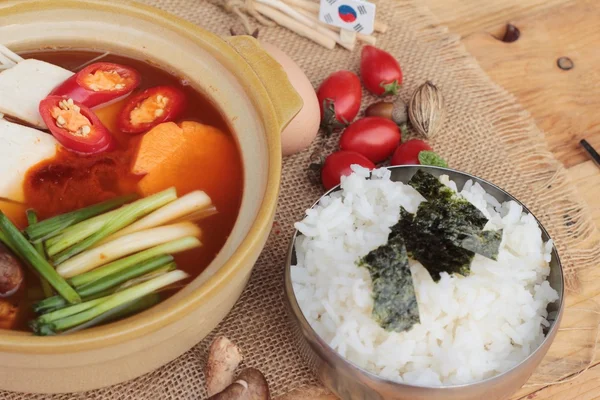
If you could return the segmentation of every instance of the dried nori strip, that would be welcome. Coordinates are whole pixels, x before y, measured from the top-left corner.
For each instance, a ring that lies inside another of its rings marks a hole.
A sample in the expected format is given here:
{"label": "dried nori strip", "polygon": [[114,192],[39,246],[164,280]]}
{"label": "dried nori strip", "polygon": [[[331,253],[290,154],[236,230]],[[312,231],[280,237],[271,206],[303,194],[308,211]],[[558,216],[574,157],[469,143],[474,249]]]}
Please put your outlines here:
{"label": "dried nori strip", "polygon": [[439,202],[443,204],[448,204],[448,207],[452,213],[459,221],[464,223],[465,225],[483,229],[488,220],[483,213],[472,204],[465,199],[456,195],[454,191],[440,182],[435,176],[422,170],[418,170],[413,176],[408,184],[418,191],[422,196],[426,198],[428,203],[435,202]]}
{"label": "dried nori strip", "polygon": [[443,184],[433,175],[422,170],[418,170],[413,176],[408,183],[411,186],[429,201],[434,200],[450,200],[454,195],[453,190]]}
{"label": "dried nori strip", "polygon": [[474,234],[468,235],[461,240],[460,247],[471,251],[493,260],[497,260],[500,245],[502,238],[502,230],[498,230],[496,231],[483,231],[478,234]]}
{"label": "dried nori strip", "polygon": [[420,207],[416,214],[411,214],[401,208],[401,219],[392,229],[392,235],[400,236],[404,239],[407,251],[410,257],[420,262],[429,272],[434,281],[439,281],[442,271],[449,274],[458,273],[465,276],[470,274],[470,265],[475,253],[456,245],[453,236],[451,224],[443,224],[444,216],[427,212],[432,210]]}
{"label": "dried nori strip", "polygon": [[451,274],[456,273],[466,276],[470,275],[470,265],[476,253],[495,260],[502,237],[502,231],[482,231],[488,219],[477,208],[444,185],[433,175],[419,170],[408,183],[428,200],[420,204],[415,214],[411,214],[401,207],[400,219],[396,225],[392,226],[387,243],[372,251],[359,261],[359,265],[368,269],[372,279],[374,305],[372,313],[373,319],[386,330],[400,332],[410,330],[414,324],[420,323],[418,305],[408,260],[409,256],[418,261],[428,270],[434,281],[439,281],[442,271]]}
{"label": "dried nori strip", "polygon": [[368,269],[372,279],[374,305],[372,313],[372,317],[380,326],[389,331],[402,332],[411,329],[413,325],[420,322],[418,306],[406,249],[404,242],[400,236],[390,235],[387,244],[383,245],[372,251],[360,261],[359,265]]}
{"label": "dried nori strip", "polygon": [[502,235],[502,231],[482,231],[488,220],[480,210],[440,182],[438,178],[424,171],[418,170],[408,183],[428,200],[421,203],[414,215],[401,208],[401,220],[393,227],[391,236],[400,236],[404,239],[409,256],[418,261],[427,269],[434,280],[439,281],[441,272],[458,273],[467,277],[470,273],[470,265],[476,252],[488,258],[496,259]]}

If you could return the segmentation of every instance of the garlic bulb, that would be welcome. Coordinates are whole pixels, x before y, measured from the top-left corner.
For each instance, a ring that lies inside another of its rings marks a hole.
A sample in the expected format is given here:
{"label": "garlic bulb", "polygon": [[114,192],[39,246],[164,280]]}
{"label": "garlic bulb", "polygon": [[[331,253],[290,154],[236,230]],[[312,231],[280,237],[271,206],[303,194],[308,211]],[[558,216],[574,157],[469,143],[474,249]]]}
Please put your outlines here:
{"label": "garlic bulb", "polygon": [[432,82],[427,81],[418,88],[413,94],[409,103],[409,118],[411,123],[418,134],[425,139],[429,138],[436,134],[440,128],[446,115],[446,111],[443,97],[441,91]]}

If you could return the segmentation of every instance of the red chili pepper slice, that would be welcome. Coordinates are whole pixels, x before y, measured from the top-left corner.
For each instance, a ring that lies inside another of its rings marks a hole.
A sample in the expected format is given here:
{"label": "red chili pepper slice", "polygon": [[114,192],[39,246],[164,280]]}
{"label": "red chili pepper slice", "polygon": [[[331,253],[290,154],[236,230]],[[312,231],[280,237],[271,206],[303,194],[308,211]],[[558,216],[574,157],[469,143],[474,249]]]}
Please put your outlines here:
{"label": "red chili pepper slice", "polygon": [[132,134],[142,133],[149,130],[158,124],[175,120],[184,110],[186,105],[186,97],[184,92],[179,88],[172,86],[159,86],[147,89],[138,94],[131,97],[122,110],[118,118],[118,126],[121,131]]}
{"label": "red chili pepper slice", "polygon": [[72,76],[53,90],[50,94],[72,99],[90,108],[113,101],[130,93],[139,86],[141,79],[139,72],[130,67],[118,64],[103,62],[91,64]]}
{"label": "red chili pepper slice", "polygon": [[107,129],[90,109],[84,105],[71,99],[66,99],[60,96],[49,96],[40,102],[39,109],[40,114],[54,137],[67,149],[76,152],[86,154],[92,154],[110,150],[114,145],[114,141],[110,133]]}

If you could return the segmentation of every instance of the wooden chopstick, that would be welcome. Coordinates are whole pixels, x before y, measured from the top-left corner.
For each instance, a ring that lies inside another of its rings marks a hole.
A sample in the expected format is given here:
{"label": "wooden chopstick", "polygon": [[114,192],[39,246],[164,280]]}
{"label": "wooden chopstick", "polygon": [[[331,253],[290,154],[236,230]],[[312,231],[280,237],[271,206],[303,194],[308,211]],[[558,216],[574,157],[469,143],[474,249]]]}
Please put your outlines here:
{"label": "wooden chopstick", "polygon": [[600,166],[600,155],[585,139],[581,139],[580,143],[584,149],[588,152],[593,161],[599,166]]}

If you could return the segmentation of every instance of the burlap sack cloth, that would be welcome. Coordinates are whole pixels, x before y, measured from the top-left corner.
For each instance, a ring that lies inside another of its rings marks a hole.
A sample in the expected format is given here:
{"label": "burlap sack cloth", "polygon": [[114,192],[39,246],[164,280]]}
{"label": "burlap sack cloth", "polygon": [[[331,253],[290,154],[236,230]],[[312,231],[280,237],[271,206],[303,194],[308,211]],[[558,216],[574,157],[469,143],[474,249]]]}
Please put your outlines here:
{"label": "burlap sack cloth", "polygon": [[[378,15],[390,25],[390,31],[378,36],[378,46],[391,52],[400,60],[405,78],[401,94],[405,101],[418,85],[429,79],[440,86],[447,100],[448,114],[443,130],[433,141],[434,148],[445,157],[451,167],[472,173],[499,185],[524,202],[542,221],[556,241],[564,265],[569,271],[569,283],[574,287],[576,269],[588,267],[600,255],[597,244],[589,240],[596,232],[588,213],[567,179],[565,170],[546,148],[543,135],[513,97],[492,82],[460,44],[458,38],[440,27],[427,9],[418,6],[418,0],[379,0]],[[304,212],[322,193],[322,189],[310,183],[307,172],[310,156],[323,148],[334,149],[339,138],[335,135],[329,139],[319,138],[309,150],[284,160],[279,206],[272,234],[255,268],[250,283],[233,310],[211,335],[187,353],[160,369],[127,383],[91,392],[56,396],[30,395],[0,392],[0,399],[206,399],[202,371],[208,346],[215,335],[226,335],[241,347],[248,365],[257,367],[267,376],[273,395],[279,395],[299,387],[318,384],[290,343],[282,287],[282,277],[286,251],[293,229],[293,222],[301,218]],[[282,28],[261,28],[261,39],[273,43],[292,57],[304,70],[315,87],[331,72],[341,69],[358,70],[360,51],[350,52],[339,48],[327,50]],[[156,6],[221,35],[228,35],[231,26],[240,26],[236,18],[224,11],[219,0],[144,0],[148,4]],[[542,379],[559,378],[577,370],[584,359],[572,360],[565,359],[565,368],[559,371],[553,366],[551,375]],[[364,105],[374,100],[365,94]]]}

